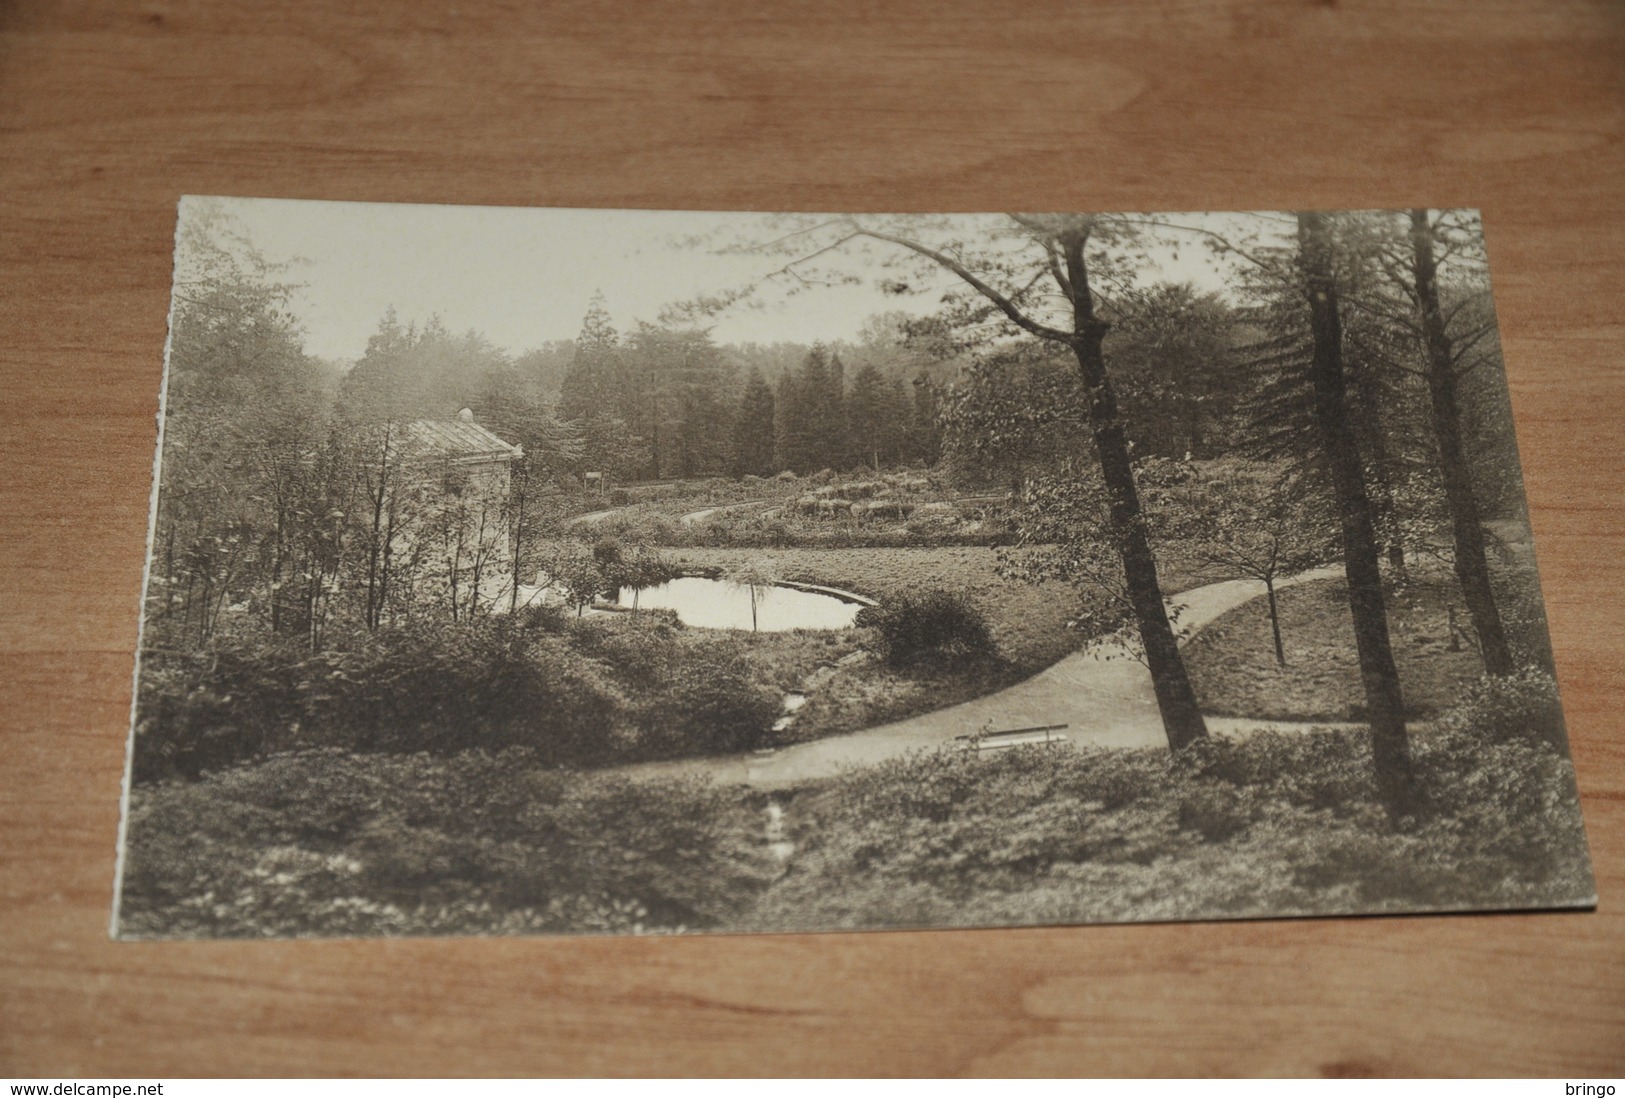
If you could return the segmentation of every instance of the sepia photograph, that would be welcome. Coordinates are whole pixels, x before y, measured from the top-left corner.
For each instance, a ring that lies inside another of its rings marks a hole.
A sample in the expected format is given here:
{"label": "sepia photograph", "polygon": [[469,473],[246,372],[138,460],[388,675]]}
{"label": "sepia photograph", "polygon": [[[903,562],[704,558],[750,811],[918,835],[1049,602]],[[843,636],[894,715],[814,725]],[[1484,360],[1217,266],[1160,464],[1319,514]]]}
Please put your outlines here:
{"label": "sepia photograph", "polygon": [[180,206],[112,927],[116,939],[805,932],[1586,908],[1596,897],[1544,613],[1480,216],[1469,209],[1083,214],[787,214],[434,206],[188,196]]}

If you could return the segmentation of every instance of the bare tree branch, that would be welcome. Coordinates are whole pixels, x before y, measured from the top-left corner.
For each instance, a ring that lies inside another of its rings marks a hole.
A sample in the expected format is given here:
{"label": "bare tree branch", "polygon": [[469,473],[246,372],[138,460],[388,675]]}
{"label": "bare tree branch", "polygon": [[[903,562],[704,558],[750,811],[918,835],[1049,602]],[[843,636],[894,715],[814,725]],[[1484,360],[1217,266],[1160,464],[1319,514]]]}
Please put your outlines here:
{"label": "bare tree branch", "polygon": [[1196,234],[1218,242],[1225,252],[1237,255],[1272,275],[1279,275],[1279,266],[1257,256],[1231,242],[1228,237],[1215,231],[1195,226],[1182,225],[1153,218],[1141,220],[1123,217],[1122,222],[1126,224],[1136,224]]}
{"label": "bare tree branch", "polygon": [[1471,293],[1453,305],[1444,315],[1443,320],[1447,328],[1461,310],[1483,297],[1487,297],[1490,292],[1487,288]]}
{"label": "bare tree branch", "polygon": [[1071,283],[1061,265],[1059,247],[1052,240],[1046,242],[1046,253],[1050,273],[1056,281],[1066,299],[1074,304],[1076,303]]}
{"label": "bare tree branch", "polygon": [[1042,324],[1026,315],[1006,296],[980,279],[960,262],[942,252],[910,239],[859,226],[854,229],[852,236],[860,235],[898,245],[929,259],[955,274],[994,305],[1019,327],[1043,339],[1070,344],[1077,338],[1075,334]]}

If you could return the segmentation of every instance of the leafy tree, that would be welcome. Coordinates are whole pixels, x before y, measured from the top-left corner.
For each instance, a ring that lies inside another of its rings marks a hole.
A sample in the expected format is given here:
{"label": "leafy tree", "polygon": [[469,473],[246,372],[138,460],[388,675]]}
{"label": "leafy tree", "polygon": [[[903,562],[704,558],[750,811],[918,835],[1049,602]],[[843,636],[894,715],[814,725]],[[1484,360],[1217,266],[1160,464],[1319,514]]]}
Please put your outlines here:
{"label": "leafy tree", "polygon": [[913,379],[913,409],[908,433],[909,457],[931,467],[937,465],[943,457],[944,432],[943,415],[944,387],[930,378],[929,374],[922,372]]}
{"label": "leafy tree", "polygon": [[461,489],[450,488],[438,494],[415,536],[433,539],[439,551],[429,558],[429,578],[442,590],[451,621],[468,621],[491,609],[481,602],[485,585],[500,561],[508,533],[503,522],[500,502],[485,492],[469,487]]}
{"label": "leafy tree", "polygon": [[[999,572],[1007,578],[1034,584],[1059,581],[1085,593],[1070,627],[1097,643],[1129,629],[1132,635],[1122,638],[1139,661],[1150,664],[1143,645],[1136,645],[1134,597],[1122,565],[1122,538],[1113,518],[1111,496],[1101,480],[1058,469],[1029,474],[1012,508],[1019,534],[1016,545],[1000,553]],[[1146,501],[1173,498],[1190,473],[1178,463],[1159,457],[1135,463],[1136,482]],[[1148,507],[1143,529],[1153,548],[1159,547],[1155,539],[1170,529],[1165,515]],[[1177,624],[1179,609],[1176,605],[1166,612],[1170,621]]]}
{"label": "leafy tree", "polygon": [[756,632],[758,628],[758,601],[762,594],[780,581],[781,577],[774,561],[766,557],[754,557],[741,562],[725,571],[723,577],[726,582],[747,588],[752,618],[752,631]]}
{"label": "leafy tree", "polygon": [[963,381],[946,392],[942,405],[943,448],[955,478],[971,485],[1006,484],[1019,495],[1031,477],[1078,477],[1086,468],[1078,458],[1093,446],[1085,412],[1086,398],[1075,362],[1065,350],[1045,341],[1025,338],[976,356]]}
{"label": "leafy tree", "polygon": [[322,446],[329,380],[326,372],[303,352],[301,329],[286,308],[296,286],[286,279],[287,266],[269,262],[222,207],[208,200],[190,199],[180,228],[168,373],[164,450],[155,544],[162,547],[151,578],[160,595],[153,608],[157,635],[175,641],[202,642],[214,633],[227,602],[267,590],[275,616],[279,592],[289,577],[306,571],[295,550],[310,545],[303,528],[326,519],[314,512],[306,470]]}
{"label": "leafy tree", "polygon": [[1200,294],[1188,285],[1160,283],[1144,289],[1131,287],[1117,293],[1110,316],[1114,324],[1105,344],[1120,384],[1127,432],[1141,455],[1209,457],[1228,447],[1236,427],[1235,407],[1236,319],[1231,309],[1213,294]]}
{"label": "leafy tree", "polygon": [[1159,500],[1157,523],[1164,539],[1175,540],[1190,557],[1257,580],[1265,585],[1275,652],[1279,665],[1287,665],[1276,596],[1276,581],[1336,559],[1336,533],[1327,519],[1323,500],[1309,493],[1300,479],[1277,465],[1225,459],[1203,467],[1193,464],[1185,467],[1187,474]]}
{"label": "leafy tree", "polygon": [[575,348],[573,339],[547,342],[518,354],[514,361],[515,368],[527,379],[527,384],[534,387],[545,399],[556,404],[560,395],[564,378],[574,361]]}
{"label": "leafy tree", "polygon": [[667,558],[651,547],[639,545],[629,554],[622,554],[610,579],[611,584],[618,588],[630,588],[633,592],[633,608],[637,609],[641,590],[667,583],[678,576],[678,570]]}
{"label": "leafy tree", "polygon": [[363,553],[366,561],[364,622],[369,631],[379,628],[393,590],[395,554],[401,535],[416,516],[412,489],[406,468],[405,425],[393,418],[362,426],[352,433],[352,457],[349,465],[356,471],[361,492]]}
{"label": "leafy tree", "polygon": [[550,582],[560,593],[567,605],[574,610],[578,619],[587,607],[591,606],[604,591],[607,582],[602,565],[588,546],[578,542],[567,542],[556,548],[544,567]]}

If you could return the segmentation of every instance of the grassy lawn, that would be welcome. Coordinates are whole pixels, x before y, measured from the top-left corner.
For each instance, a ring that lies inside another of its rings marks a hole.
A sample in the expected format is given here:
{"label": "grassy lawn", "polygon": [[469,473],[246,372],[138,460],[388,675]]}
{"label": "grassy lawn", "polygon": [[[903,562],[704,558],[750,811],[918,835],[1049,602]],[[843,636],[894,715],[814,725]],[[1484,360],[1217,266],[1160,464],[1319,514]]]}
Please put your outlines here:
{"label": "grassy lawn", "polygon": [[[1364,698],[1344,580],[1338,579],[1300,585],[1282,590],[1278,597],[1287,666],[1281,667],[1275,658],[1266,600],[1261,596],[1226,614],[1196,636],[1185,649],[1188,668],[1204,710],[1215,715],[1283,719],[1357,720],[1363,712]],[[1463,602],[1452,577],[1417,577],[1401,591],[1390,593],[1388,604],[1390,632],[1408,714],[1414,717],[1429,717],[1456,700],[1464,688],[1482,674],[1481,661],[1467,639],[1452,651],[1447,608],[1455,606],[1459,625],[1468,624]]]}

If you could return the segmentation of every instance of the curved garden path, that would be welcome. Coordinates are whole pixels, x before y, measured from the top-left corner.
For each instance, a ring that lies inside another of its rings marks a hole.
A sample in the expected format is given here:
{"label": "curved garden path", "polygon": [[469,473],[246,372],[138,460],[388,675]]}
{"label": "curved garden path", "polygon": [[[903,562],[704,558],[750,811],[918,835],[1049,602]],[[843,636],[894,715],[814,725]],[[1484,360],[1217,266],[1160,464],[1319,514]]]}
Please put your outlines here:
{"label": "curved garden path", "polygon": [[710,507],[684,514],[679,517],[679,523],[685,526],[690,526],[701,522],[717,513],[752,507],[774,502],[769,499],[759,499],[735,503],[714,505]]}
{"label": "curved garden path", "polygon": [[[933,747],[989,727],[995,730],[1065,723],[1072,744],[1125,749],[1164,746],[1166,741],[1148,670],[1120,643],[1109,643],[1070,655],[1043,672],[997,693],[897,722],[763,753],[635,765],[620,770],[628,775],[653,777],[708,774],[718,781],[774,788],[832,775],[842,768],[867,766],[919,749]],[[1181,607],[1179,625],[1188,638],[1226,612],[1262,595],[1261,584],[1250,580],[1232,580],[1196,588],[1173,597],[1169,603]],[[1326,726],[1328,722],[1286,722],[1208,717],[1209,730],[1233,735],[1261,728],[1302,730]],[[1277,588],[1343,575],[1341,564],[1315,569],[1277,582]]]}

